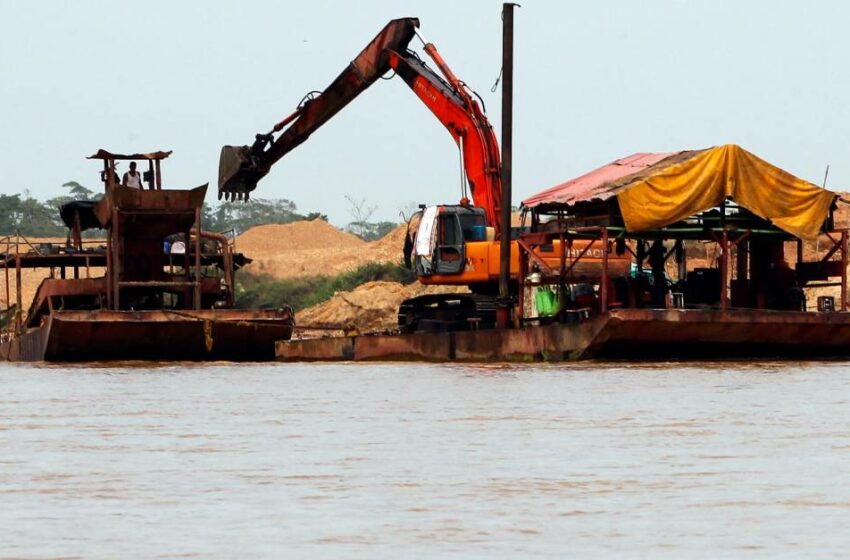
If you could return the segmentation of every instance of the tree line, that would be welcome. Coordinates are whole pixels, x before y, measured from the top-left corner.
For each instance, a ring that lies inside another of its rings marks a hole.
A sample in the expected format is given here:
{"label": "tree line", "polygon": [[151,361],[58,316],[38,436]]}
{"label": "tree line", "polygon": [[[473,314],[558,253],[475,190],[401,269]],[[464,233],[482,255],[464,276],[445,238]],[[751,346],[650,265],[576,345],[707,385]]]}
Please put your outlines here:
{"label": "tree line", "polygon": [[[0,194],[0,235],[12,235],[18,232],[26,236],[41,237],[58,237],[66,235],[67,230],[59,215],[59,208],[69,202],[77,200],[98,200],[104,195],[89,189],[75,181],[70,181],[62,185],[67,194],[45,200],[36,199],[27,191],[15,195]],[[327,221],[327,216],[319,212],[300,213],[294,202],[286,199],[265,199],[258,198],[247,201],[220,202],[215,206],[204,203],[202,213],[202,223],[205,230],[219,232],[233,230],[238,234],[256,225],[269,224],[285,224],[299,221],[319,219]],[[391,222],[369,222],[362,211],[355,215],[352,208],[353,220],[346,229],[368,241],[380,238],[398,225]],[[88,235],[101,236],[102,232],[95,230]]]}

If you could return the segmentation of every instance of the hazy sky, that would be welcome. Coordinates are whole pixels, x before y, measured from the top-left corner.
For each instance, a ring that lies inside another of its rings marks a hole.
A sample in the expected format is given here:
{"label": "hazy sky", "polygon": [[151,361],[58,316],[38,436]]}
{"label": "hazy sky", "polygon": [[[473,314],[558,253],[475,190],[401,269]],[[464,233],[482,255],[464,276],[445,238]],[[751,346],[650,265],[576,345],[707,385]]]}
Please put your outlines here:
{"label": "hazy sky", "polygon": [[[68,179],[99,190],[98,165],[83,158],[102,147],[114,151],[175,150],[163,169],[165,186],[190,187],[210,181],[209,202],[214,201],[219,150],[222,144],[245,144],[293,110],[306,91],[324,88],[390,18],[418,15],[424,35],[437,45],[454,71],[484,98],[490,121],[500,130],[500,90],[490,91],[501,64],[501,1],[242,1],[51,2],[0,0],[0,193],[29,192],[40,197],[59,195]],[[826,164],[831,166],[828,185],[838,190],[850,188],[850,31],[850,1],[550,1],[526,0],[516,14],[514,177],[515,201],[612,160],[639,151],[668,151],[736,143],[810,181],[821,184]],[[337,225],[350,221],[346,193],[378,206],[377,219],[396,219],[399,209],[414,203],[455,203],[460,195],[457,149],[448,134],[401,80],[380,81],[284,159],[260,185],[254,196],[292,199],[302,211],[323,210]]]}

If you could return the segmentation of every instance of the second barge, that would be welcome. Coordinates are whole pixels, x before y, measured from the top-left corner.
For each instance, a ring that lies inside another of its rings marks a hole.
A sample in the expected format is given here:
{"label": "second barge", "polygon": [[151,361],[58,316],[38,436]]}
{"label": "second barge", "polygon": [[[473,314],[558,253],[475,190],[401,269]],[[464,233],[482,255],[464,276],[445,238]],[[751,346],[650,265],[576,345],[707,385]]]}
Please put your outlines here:
{"label": "second barge", "polygon": [[[9,243],[0,263],[6,275],[6,301],[10,301],[10,272],[14,271],[16,302],[7,307],[9,320],[0,342],[0,358],[13,361],[139,360],[272,360],[276,341],[290,339],[294,323],[292,311],[286,306],[269,310],[234,310],[234,272],[250,260],[234,251],[230,241],[225,235],[204,231],[201,226],[201,212],[207,185],[188,190],[162,189],[161,163],[171,152],[123,155],[100,151],[90,158],[102,161],[106,194],[98,201],[73,202],[62,208],[61,215],[69,229],[67,244],[34,246],[28,244],[25,253],[17,243],[13,252]],[[116,161],[146,162],[150,170],[143,175],[148,188],[133,188],[117,184]],[[22,310],[22,269],[50,270],[50,276],[42,281],[26,314]],[[106,246],[86,247],[81,232],[89,228],[103,228],[106,233]]]}

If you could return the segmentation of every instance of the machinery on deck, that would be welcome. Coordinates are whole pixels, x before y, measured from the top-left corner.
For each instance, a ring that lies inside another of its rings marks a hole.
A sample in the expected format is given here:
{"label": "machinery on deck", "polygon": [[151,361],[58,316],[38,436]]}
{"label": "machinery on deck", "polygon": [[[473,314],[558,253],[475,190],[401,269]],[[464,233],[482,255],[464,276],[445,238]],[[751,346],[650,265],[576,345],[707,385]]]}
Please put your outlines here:
{"label": "machinery on deck", "polygon": [[[433,44],[424,39],[418,30],[419,22],[415,17],[392,20],[383,29],[324,91],[309,94],[293,113],[275,125],[269,133],[257,134],[252,146],[223,146],[221,154],[219,172],[219,198],[246,200],[272,166],[388,71],[393,70],[444,125],[461,151],[464,185],[460,204],[426,207],[418,214],[419,224],[414,235],[410,235],[405,246],[405,261],[415,267],[418,279],[422,284],[468,286],[472,294],[432,294],[404,301],[399,312],[399,326],[403,331],[430,330],[457,330],[494,327],[499,270],[499,237],[512,234],[510,224],[501,224],[501,166],[497,138],[476,94],[453,73]],[[602,252],[598,249],[582,262],[581,276],[588,282],[598,281]],[[415,36],[422,41],[424,50],[440,71],[441,77],[407,46]],[[556,245],[538,250],[539,259],[556,264],[563,251]],[[515,279],[519,273],[518,244],[513,241],[511,249],[511,273]],[[610,255],[615,265],[612,274],[627,273],[629,260]],[[567,252],[576,254],[585,248],[586,242],[577,240]]]}

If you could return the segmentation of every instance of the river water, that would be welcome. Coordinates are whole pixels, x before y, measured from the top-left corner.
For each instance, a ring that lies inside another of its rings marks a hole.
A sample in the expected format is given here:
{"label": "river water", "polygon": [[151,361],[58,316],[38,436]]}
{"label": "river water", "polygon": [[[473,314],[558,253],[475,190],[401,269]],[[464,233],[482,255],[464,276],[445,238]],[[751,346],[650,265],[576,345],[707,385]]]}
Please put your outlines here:
{"label": "river water", "polygon": [[328,365],[230,365],[0,366],[0,558],[774,558],[846,558],[850,553],[850,363],[607,364],[585,363],[562,366]]}

